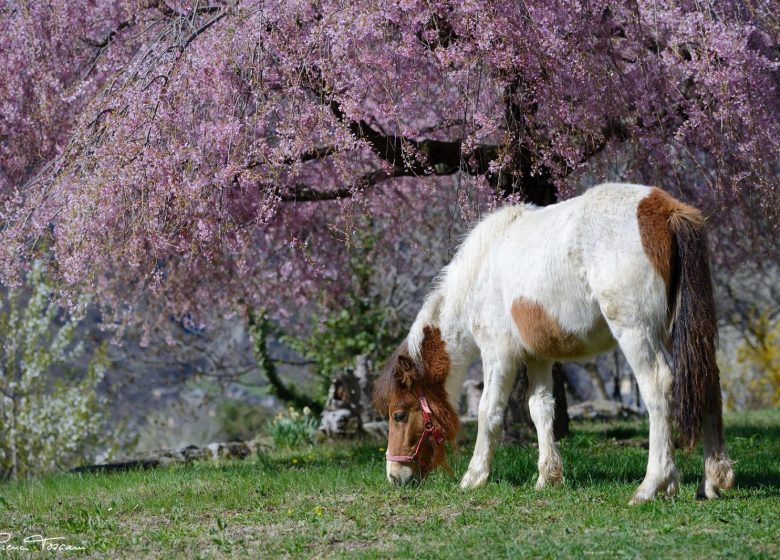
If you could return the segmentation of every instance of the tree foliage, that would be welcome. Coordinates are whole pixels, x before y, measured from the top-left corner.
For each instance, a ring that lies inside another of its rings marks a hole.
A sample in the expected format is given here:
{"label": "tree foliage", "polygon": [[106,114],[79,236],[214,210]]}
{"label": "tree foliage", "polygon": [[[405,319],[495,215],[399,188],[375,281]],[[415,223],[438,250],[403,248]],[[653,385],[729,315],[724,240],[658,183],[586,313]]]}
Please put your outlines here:
{"label": "tree foliage", "polygon": [[424,228],[432,209],[445,208],[454,197],[464,217],[474,217],[487,204],[524,199],[544,203],[575,192],[586,168],[598,177],[660,184],[712,215],[720,262],[734,264],[747,255],[778,259],[780,120],[779,22],[772,1],[640,0],[626,4],[600,0],[330,1],[214,0],[57,0],[45,3],[5,0],[0,6],[7,24],[0,31],[3,82],[0,86],[0,184],[5,198],[2,265],[9,281],[42,238],[52,238],[54,265],[64,283],[89,287],[121,318],[130,317],[141,298],[160,297],[177,316],[241,302],[248,307],[267,306],[275,317],[290,316],[290,305],[304,305],[324,288],[337,292],[348,285],[349,265],[343,247],[353,236],[356,216],[371,215],[381,227],[377,240],[400,271],[418,248],[409,234]]}

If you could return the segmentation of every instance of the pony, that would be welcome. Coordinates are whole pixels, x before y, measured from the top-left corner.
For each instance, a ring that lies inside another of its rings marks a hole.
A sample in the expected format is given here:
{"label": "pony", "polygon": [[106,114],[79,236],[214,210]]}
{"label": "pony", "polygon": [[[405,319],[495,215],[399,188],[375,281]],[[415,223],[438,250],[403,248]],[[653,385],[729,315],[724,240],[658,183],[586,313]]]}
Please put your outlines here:
{"label": "pony", "polygon": [[421,480],[438,465],[446,465],[444,442],[455,440],[458,430],[458,405],[468,366],[481,354],[485,387],[478,408],[478,431],[474,452],[459,487],[467,490],[487,483],[508,399],[520,365],[525,364],[528,377],[529,410],[538,436],[538,489],[563,481],[563,464],[553,436],[554,405],[551,368],[553,361],[586,360],[619,344],[634,374],[649,415],[649,445],[646,475],[631,499],[632,505],[655,499],[659,495],[674,496],[678,491],[680,477],[674,461],[674,423],[681,446],[690,451],[702,435],[706,469],[696,497],[711,499],[733,485],[734,473],[724,440],[719,372],[715,356],[717,333],[714,299],[702,213],[658,188],[632,184],[608,183],[591,188],[582,195],[550,206],[514,205],[501,208],[480,221],[466,237],[450,263],[440,273],[405,338],[376,382],[374,406],[388,416],[389,430],[386,467],[387,480],[398,485]]}

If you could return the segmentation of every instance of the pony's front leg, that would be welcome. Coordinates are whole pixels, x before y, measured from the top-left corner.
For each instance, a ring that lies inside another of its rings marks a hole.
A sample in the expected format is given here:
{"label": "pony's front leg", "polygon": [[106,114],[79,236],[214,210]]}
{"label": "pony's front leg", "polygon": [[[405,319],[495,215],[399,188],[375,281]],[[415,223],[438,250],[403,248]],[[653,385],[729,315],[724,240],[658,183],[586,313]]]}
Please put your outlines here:
{"label": "pony's front leg", "polygon": [[474,452],[467,471],[461,480],[460,487],[466,489],[481,486],[486,482],[490,473],[494,451],[502,432],[504,413],[517,373],[517,366],[514,361],[495,357],[486,356],[483,350],[484,389],[480,399],[478,417],[478,433]]}
{"label": "pony's front leg", "polygon": [[537,431],[539,454],[538,468],[539,476],[535,488],[540,489],[549,484],[556,484],[562,481],[563,477],[562,461],[555,442],[553,429],[555,402],[553,395],[552,364],[546,361],[532,361],[527,364],[528,379],[529,383],[528,390],[529,408],[531,416]]}

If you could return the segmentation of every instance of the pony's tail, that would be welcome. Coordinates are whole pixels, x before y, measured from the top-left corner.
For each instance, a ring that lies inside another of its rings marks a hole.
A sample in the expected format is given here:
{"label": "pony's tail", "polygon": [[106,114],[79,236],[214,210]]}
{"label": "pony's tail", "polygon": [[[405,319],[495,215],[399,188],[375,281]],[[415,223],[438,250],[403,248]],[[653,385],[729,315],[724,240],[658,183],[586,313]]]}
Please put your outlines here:
{"label": "pony's tail", "polygon": [[673,392],[676,406],[675,418],[684,449],[691,449],[696,443],[702,430],[704,419],[709,416],[717,433],[722,433],[722,407],[718,365],[716,361],[717,327],[715,305],[703,219],[698,211],[684,205],[680,205],[669,213],[668,224],[672,239],[672,281],[670,287],[670,308],[673,308],[671,335],[671,349],[674,371]]}

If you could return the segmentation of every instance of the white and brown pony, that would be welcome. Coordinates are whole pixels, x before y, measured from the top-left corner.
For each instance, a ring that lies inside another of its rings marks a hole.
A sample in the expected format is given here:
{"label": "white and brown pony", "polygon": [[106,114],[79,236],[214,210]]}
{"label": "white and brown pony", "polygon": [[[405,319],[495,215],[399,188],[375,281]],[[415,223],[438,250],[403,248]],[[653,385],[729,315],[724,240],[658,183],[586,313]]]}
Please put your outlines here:
{"label": "white and brown pony", "polygon": [[[633,370],[650,417],[649,454],[646,476],[631,500],[633,504],[677,493],[680,478],[674,462],[672,424],[673,415],[684,447],[692,448],[703,432],[705,471],[697,496],[711,499],[733,484],[733,472],[723,436],[721,395],[715,349],[717,335],[714,301],[701,213],[656,188],[626,184],[606,184],[592,188],[581,196],[547,207],[513,206],[502,208],[481,221],[468,235],[450,264],[444,268],[405,339],[378,382],[374,401],[379,410],[389,415],[387,478],[398,485],[422,478],[445,460],[443,442],[455,439],[458,429],[457,407],[468,365],[481,353],[485,387],[479,404],[478,433],[474,453],[459,486],[470,489],[487,481],[507,402],[520,364],[527,365],[530,413],[537,431],[539,452],[537,489],[563,480],[563,465],[553,437],[552,361],[586,359],[619,344]],[[667,362],[665,351],[671,354],[672,367]]]}

